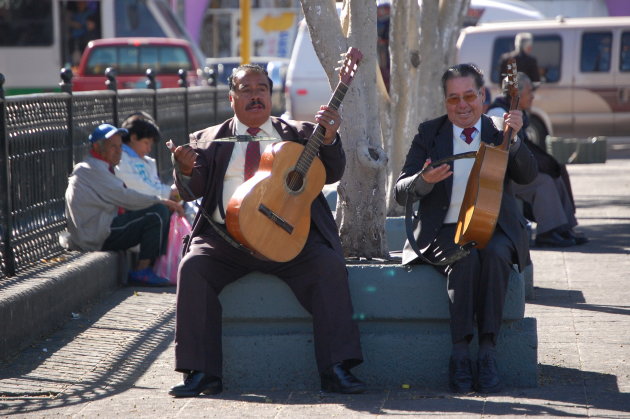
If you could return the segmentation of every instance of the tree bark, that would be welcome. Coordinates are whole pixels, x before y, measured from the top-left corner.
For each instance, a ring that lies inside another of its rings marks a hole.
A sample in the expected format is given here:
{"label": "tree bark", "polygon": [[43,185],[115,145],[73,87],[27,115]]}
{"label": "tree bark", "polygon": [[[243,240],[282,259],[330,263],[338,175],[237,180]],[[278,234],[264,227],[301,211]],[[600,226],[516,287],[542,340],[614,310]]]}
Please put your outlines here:
{"label": "tree bark", "polygon": [[385,147],[389,157],[387,190],[388,211],[388,216],[403,215],[403,208],[395,202],[393,194],[394,185],[404,163],[408,149],[420,123],[438,116],[444,113],[441,77],[444,70],[454,63],[455,45],[463,19],[470,0],[423,0],[419,8],[417,0],[399,0],[392,3],[390,32],[391,98],[389,108],[391,119],[391,130],[389,134],[385,133],[383,138],[390,138]]}
{"label": "tree bark", "polygon": [[385,190],[387,157],[382,147],[381,132],[376,87],[376,2],[360,0],[345,0],[340,21],[333,2],[325,0],[300,0],[315,50],[334,90],[338,80],[337,59],[352,46],[358,48],[363,53],[363,59],[342,105],[343,122],[340,131],[347,160],[345,174],[337,188],[338,195],[336,217],[346,257],[384,258],[388,256],[385,228]]}
{"label": "tree bark", "polygon": [[386,215],[402,215],[402,208],[393,199],[393,188],[413,138],[420,123],[443,113],[443,97],[440,81],[442,73],[453,61],[457,36],[470,0],[414,0],[396,0],[391,2],[389,43],[391,74],[389,94],[384,87],[378,70],[376,44],[376,2],[363,0],[344,0],[340,20],[333,0],[300,0],[315,50],[333,89],[337,83],[337,61],[340,54],[347,51],[349,46],[357,47],[363,54],[364,58],[342,105],[344,123],[340,130],[347,157],[346,172],[337,189],[338,195],[336,217],[346,257],[387,258],[388,252],[385,230]]}

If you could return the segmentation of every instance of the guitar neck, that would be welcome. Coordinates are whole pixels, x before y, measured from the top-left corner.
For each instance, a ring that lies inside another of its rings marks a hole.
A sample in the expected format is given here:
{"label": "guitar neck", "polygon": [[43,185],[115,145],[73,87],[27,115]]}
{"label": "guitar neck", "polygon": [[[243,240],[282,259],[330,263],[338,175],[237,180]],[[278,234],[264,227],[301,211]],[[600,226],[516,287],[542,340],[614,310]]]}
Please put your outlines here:
{"label": "guitar neck", "polygon": [[[504,128],[504,133],[502,142],[499,147],[504,150],[508,150],[511,139],[513,135],[513,130],[510,126],[506,125]],[[518,108],[520,97],[518,94],[511,98],[511,102],[510,111]]]}
{"label": "guitar neck", "polygon": [[[300,156],[296,165],[296,171],[297,171],[304,176],[308,171],[314,158],[316,157],[323,142],[325,134],[325,129],[323,125],[318,124],[313,133],[308,139],[303,152]],[[327,107],[338,110],[348,90],[349,86],[340,81],[337,85],[329,102]]]}

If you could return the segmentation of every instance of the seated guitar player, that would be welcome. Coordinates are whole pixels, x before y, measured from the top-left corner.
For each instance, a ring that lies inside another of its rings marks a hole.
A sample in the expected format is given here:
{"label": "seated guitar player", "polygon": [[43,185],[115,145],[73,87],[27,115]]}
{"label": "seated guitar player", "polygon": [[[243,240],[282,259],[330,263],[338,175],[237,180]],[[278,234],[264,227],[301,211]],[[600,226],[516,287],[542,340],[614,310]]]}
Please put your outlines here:
{"label": "seated guitar player", "polygon": [[[511,190],[511,181],[521,184],[530,183],[537,174],[537,166],[531,151],[517,138],[509,148],[506,171],[496,227],[485,248],[472,248],[470,253],[453,262],[434,267],[446,277],[445,288],[449,301],[452,350],[449,362],[449,386],[454,393],[467,393],[474,390],[484,393],[500,392],[502,386],[497,365],[496,345],[499,334],[508,282],[514,263],[524,268],[529,258],[529,251],[526,221],[520,212]],[[474,64],[460,64],[447,68],[441,80],[447,114],[421,124],[413,140],[395,187],[396,201],[404,206],[408,198],[420,202],[418,217],[414,221],[414,234],[419,254],[406,242],[403,251],[403,264],[418,263],[421,259],[433,263],[442,262],[443,255],[450,253],[456,246],[454,239],[460,211],[474,159],[461,159],[433,167],[429,165],[456,154],[476,152],[482,143],[496,146],[504,142],[503,133],[496,128],[489,117],[482,114],[485,95],[483,75]],[[513,110],[505,115],[505,123],[518,133],[522,125],[521,111]],[[476,332],[479,340],[476,370],[472,368],[468,346]]]}
{"label": "seated guitar player", "polygon": [[[241,142],[235,141],[212,142],[216,139],[245,135],[305,143],[316,127],[310,122],[287,121],[271,116],[272,81],[261,66],[248,64],[234,69],[229,79],[229,99],[235,116],[222,123],[191,134],[189,146],[170,146],[174,156],[176,185],[182,198],[188,202],[202,197],[201,209],[196,215],[191,236],[178,273],[175,349],[175,370],[184,374],[183,382],[171,388],[169,394],[175,397],[194,397],[200,394],[216,394],[222,391],[222,310],[218,295],[225,286],[253,271],[272,274],[286,282],[304,308],[313,315],[315,355],[323,391],[360,394],[366,386],[350,372],[351,368],[361,363],[362,359],[358,327],[352,318],[353,310],[348,284],[346,267],[336,224],[324,196],[320,193],[311,205],[310,233],[304,247],[296,257],[287,262],[275,262],[261,259],[245,251],[225,233],[225,209],[235,190],[257,170],[262,146],[274,140]],[[321,106],[314,119],[326,129],[318,155],[325,167],[326,184],[339,181],[344,171],[345,157],[338,131],[341,121],[340,113],[327,106]]]}

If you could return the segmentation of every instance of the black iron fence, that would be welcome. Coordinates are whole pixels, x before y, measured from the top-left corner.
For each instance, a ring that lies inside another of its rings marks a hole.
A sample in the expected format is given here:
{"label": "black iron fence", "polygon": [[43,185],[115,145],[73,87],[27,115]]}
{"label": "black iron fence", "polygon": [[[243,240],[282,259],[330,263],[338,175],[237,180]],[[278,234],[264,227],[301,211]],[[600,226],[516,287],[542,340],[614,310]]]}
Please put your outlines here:
{"label": "black iron fence", "polygon": [[[97,125],[107,122],[116,125],[132,112],[143,111],[153,116],[158,124],[164,140],[171,139],[177,144],[186,143],[189,133],[224,120],[231,115],[226,86],[155,89],[108,90],[70,93],[70,85],[62,83],[63,93],[47,93],[4,97],[2,87],[5,78],[0,75],[0,278],[13,275],[43,259],[54,257],[64,251],[59,243],[58,234],[66,228],[64,209],[64,198],[68,177],[74,165],[82,160],[89,147],[88,136]],[[154,151],[162,181],[170,182],[172,169],[169,152],[163,144],[159,144]]]}

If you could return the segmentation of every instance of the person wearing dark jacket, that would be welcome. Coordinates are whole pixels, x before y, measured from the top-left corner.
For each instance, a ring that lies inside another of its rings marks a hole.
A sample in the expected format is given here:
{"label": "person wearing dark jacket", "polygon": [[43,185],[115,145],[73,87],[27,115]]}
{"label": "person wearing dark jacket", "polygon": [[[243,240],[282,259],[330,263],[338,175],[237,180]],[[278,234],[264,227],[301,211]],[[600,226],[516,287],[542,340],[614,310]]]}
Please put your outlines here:
{"label": "person wearing dark jacket", "polygon": [[[509,150],[507,167],[496,228],[484,249],[472,248],[469,254],[452,263],[434,267],[446,277],[446,285],[449,301],[452,348],[449,364],[449,386],[453,392],[466,393],[474,389],[483,393],[499,392],[502,387],[496,360],[496,345],[500,329],[508,281],[515,263],[522,269],[529,260],[528,236],[526,232],[526,221],[520,212],[511,190],[511,182],[530,183],[537,173],[536,163],[529,149],[517,137]],[[483,75],[474,64],[461,64],[448,68],[441,78],[447,115],[420,124],[395,187],[395,198],[402,206],[409,198],[420,202],[418,216],[414,221],[414,236],[423,257],[435,263],[455,248],[454,240],[459,212],[474,159],[460,159],[431,168],[430,163],[455,154],[477,151],[482,142],[496,146],[503,141],[503,133],[496,129],[490,118],[482,114],[482,105],[485,98]],[[469,345],[476,330],[478,334],[477,375],[474,379],[469,350]],[[521,111],[515,110],[506,115],[505,122],[517,132],[522,126]],[[416,263],[419,258],[407,240],[403,250],[403,264]]]}
{"label": "person wearing dark jacket", "polygon": [[[315,355],[323,391],[358,393],[365,391],[365,385],[350,372],[350,368],[362,363],[362,357],[358,327],[354,321],[346,267],[336,223],[322,193],[312,202],[310,230],[305,246],[297,256],[288,262],[276,262],[260,259],[232,245],[219,231],[224,231],[225,211],[234,192],[252,171],[249,162],[259,163],[261,147],[275,140],[240,142],[217,142],[212,140],[246,134],[305,143],[315,129],[314,123],[287,121],[271,116],[271,82],[265,70],[258,66],[248,64],[235,69],[229,79],[229,97],[235,116],[220,124],[194,133],[190,136],[190,146],[171,147],[176,165],[175,174],[176,184],[182,198],[188,201],[203,199],[195,220],[187,251],[179,265],[175,341],[175,369],[184,374],[184,381],[169,390],[173,397],[192,397],[202,394],[216,394],[222,391],[222,334],[221,305],[217,296],[225,286],[250,272],[255,271],[276,275],[288,284],[302,305],[313,316]],[[344,172],[345,156],[337,131],[341,123],[340,113],[327,106],[322,106],[314,119],[326,130],[318,155],[325,168],[326,184],[338,181]]]}
{"label": "person wearing dark jacket", "polygon": [[[537,246],[564,247],[589,242],[585,236],[574,229],[578,223],[575,216],[575,209],[569,177],[566,166],[560,163],[543,149],[528,138],[526,129],[529,124],[529,118],[528,111],[533,103],[535,89],[530,79],[525,73],[519,72],[517,76],[517,82],[519,93],[519,107],[523,112],[523,127],[517,134],[533,153],[538,165],[539,173],[533,182],[523,185],[513,184],[514,194],[526,203],[530,218],[537,223],[535,242]],[[487,115],[493,117],[498,127],[502,127],[503,114],[509,109],[511,99],[508,88],[507,78],[503,82],[503,95],[497,97],[488,109]]]}
{"label": "person wearing dark jacket", "polygon": [[516,62],[516,66],[518,70],[527,74],[531,81],[536,85],[540,80],[540,75],[537,60],[532,54],[533,44],[533,38],[531,33],[525,32],[516,34],[514,43],[515,49],[501,55],[500,60],[500,72],[501,78],[507,74],[507,64],[510,58],[514,58]]}

